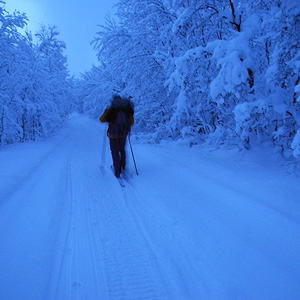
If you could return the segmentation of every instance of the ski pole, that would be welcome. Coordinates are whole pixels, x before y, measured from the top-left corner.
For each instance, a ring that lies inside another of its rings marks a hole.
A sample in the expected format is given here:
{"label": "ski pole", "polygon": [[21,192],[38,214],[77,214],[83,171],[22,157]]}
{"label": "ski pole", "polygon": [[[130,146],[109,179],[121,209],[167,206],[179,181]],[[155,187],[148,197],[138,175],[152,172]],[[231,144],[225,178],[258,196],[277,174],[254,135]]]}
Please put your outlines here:
{"label": "ski pole", "polygon": [[130,146],[133,160],[136,172],[137,176],[138,174],[139,176],[136,164],[134,155],[132,145],[130,139],[130,134],[129,132],[128,139]]}

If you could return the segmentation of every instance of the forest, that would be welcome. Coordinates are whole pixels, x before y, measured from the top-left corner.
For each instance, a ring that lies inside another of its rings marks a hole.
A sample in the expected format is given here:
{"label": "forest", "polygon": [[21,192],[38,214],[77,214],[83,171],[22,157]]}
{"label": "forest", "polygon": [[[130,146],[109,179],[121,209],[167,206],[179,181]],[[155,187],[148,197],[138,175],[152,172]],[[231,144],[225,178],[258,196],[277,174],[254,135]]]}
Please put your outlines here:
{"label": "forest", "polygon": [[299,0],[255,0],[251,1],[223,0],[196,1],[192,0],[118,0],[116,15],[106,19],[105,25],[99,27],[91,44],[97,54],[99,64],[77,78],[70,75],[65,49],[67,44],[59,38],[59,29],[52,26],[42,26],[38,32],[33,33],[23,30],[30,21],[24,12],[8,12],[5,8],[5,2],[0,0],[0,146],[46,138],[57,132],[71,113],[78,112],[97,119],[110,101],[113,94],[117,93],[124,97],[132,97],[135,107],[136,124],[134,130],[135,138],[155,143],[165,140],[184,140],[191,145],[207,143],[221,147],[231,147],[246,149],[263,144],[276,151],[295,164],[300,164],[300,5]]}

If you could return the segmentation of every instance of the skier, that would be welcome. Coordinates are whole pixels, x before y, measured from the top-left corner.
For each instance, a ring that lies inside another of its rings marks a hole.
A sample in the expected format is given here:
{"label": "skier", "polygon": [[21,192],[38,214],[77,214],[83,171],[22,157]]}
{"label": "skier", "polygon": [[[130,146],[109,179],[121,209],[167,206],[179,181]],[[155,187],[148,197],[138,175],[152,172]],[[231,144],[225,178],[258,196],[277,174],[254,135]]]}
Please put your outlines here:
{"label": "skier", "polygon": [[123,99],[118,95],[114,95],[110,106],[104,112],[100,118],[100,122],[104,123],[107,122],[109,123],[107,134],[109,138],[110,144],[110,148],[112,156],[115,176],[119,179],[121,172],[125,170],[126,162],[126,155],[125,151],[126,139],[134,123],[134,118],[133,116],[134,112],[133,105],[131,101],[127,99]]}

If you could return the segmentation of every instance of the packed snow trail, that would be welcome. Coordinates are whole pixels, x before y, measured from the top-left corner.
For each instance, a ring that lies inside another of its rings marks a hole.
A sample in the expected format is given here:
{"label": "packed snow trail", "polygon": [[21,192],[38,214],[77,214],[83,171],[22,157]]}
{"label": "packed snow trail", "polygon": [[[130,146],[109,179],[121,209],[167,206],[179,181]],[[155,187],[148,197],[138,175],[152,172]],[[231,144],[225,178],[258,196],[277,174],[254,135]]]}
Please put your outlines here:
{"label": "packed snow trail", "polygon": [[0,253],[0,300],[65,300],[69,299],[104,300],[140,300],[144,299],[171,300],[236,300],[240,299],[265,300],[300,300],[300,229],[299,204],[300,186],[297,178],[285,173],[269,158],[261,153],[245,154],[223,151],[210,152],[200,147],[189,148],[171,144],[156,146],[133,144],[140,175],[137,177],[128,152],[128,178],[125,189],[121,187],[110,171],[111,158],[107,147],[105,154],[105,166],[102,159],[104,126],[79,115],[73,115],[63,132],[54,139],[44,142],[8,146],[0,149]]}

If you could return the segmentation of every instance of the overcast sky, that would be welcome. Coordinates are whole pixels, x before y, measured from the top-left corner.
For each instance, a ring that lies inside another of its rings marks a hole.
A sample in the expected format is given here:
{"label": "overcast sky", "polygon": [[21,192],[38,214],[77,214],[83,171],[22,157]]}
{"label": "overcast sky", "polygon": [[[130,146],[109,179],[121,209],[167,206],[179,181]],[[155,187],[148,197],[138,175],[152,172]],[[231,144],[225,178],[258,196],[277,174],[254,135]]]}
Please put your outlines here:
{"label": "overcast sky", "polygon": [[82,72],[87,71],[91,68],[93,64],[97,64],[97,60],[95,52],[90,44],[98,30],[97,25],[103,25],[106,17],[109,13],[112,17],[114,13],[113,5],[119,0],[5,0],[6,3],[5,8],[10,12],[17,10],[26,13],[29,19],[28,28],[34,33],[39,30],[40,24],[49,25],[56,25],[60,32],[60,39],[66,43],[67,49],[65,53],[68,57],[68,61],[70,73],[77,75]]}

